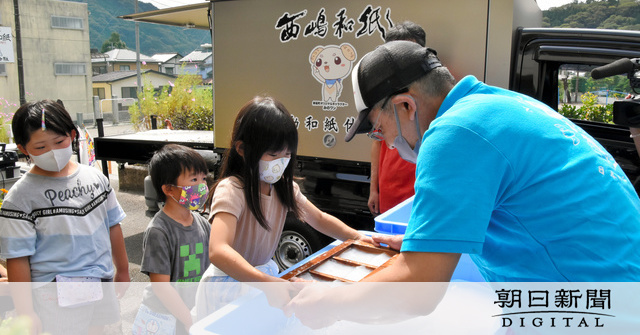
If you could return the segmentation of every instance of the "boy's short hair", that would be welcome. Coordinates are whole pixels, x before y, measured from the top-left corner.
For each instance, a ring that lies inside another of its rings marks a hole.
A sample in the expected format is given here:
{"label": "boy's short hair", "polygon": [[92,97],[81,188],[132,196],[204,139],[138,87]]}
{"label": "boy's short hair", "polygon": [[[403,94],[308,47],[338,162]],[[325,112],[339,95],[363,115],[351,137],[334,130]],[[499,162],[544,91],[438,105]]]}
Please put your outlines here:
{"label": "boy's short hair", "polygon": [[180,175],[185,172],[191,172],[208,174],[208,170],[206,162],[202,156],[198,152],[191,148],[176,144],[167,144],[157,151],[153,155],[149,162],[149,173],[152,183],[160,201],[166,201],[166,196],[162,190],[162,186],[168,184],[176,185],[177,180]]}

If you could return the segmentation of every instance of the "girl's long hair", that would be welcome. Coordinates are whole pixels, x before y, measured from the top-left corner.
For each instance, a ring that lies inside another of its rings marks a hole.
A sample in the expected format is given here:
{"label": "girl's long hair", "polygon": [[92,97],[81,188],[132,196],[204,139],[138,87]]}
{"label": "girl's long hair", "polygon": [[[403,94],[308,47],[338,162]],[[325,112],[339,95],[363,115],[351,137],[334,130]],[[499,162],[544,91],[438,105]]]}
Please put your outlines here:
{"label": "girl's long hair", "polygon": [[[293,171],[296,164],[296,156],[298,140],[298,133],[290,114],[283,104],[271,97],[255,97],[241,108],[235,120],[230,144],[224,155],[220,173],[214,189],[222,179],[233,176],[239,179],[243,188],[245,200],[249,209],[261,226],[267,230],[271,229],[261,209],[260,196],[259,161],[265,152],[271,151],[275,152],[287,149],[291,151],[291,159],[284,172],[282,178],[272,186],[282,204],[298,217],[299,210],[295,201],[293,189],[294,175]],[[238,152],[237,147],[241,147],[242,155]]]}

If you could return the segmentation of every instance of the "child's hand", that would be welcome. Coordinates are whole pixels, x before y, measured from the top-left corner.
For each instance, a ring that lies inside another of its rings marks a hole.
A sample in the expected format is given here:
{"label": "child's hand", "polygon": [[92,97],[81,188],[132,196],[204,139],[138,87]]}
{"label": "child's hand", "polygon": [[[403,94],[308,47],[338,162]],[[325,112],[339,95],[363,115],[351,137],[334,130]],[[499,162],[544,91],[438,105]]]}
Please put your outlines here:
{"label": "child's hand", "polygon": [[301,278],[295,277],[293,277],[288,280],[291,282],[304,282],[302,283],[309,282],[317,282],[314,280],[309,280]]}
{"label": "child's hand", "polygon": [[293,282],[285,281],[280,282],[274,282],[256,283],[252,284],[263,291],[265,295],[270,306],[280,309],[283,309],[290,301],[302,288],[300,285],[296,286]]}
{"label": "child's hand", "polygon": [[359,234],[359,236],[354,240],[357,240],[365,242],[372,244],[377,245],[372,237],[363,234]]}
{"label": "child's hand", "polygon": [[29,312],[20,314],[21,317],[25,317],[29,319],[30,323],[30,334],[33,335],[37,335],[42,333],[42,326],[41,321],[38,315],[33,311]]}
{"label": "child's hand", "polygon": [[402,245],[402,242],[404,235],[374,235],[373,238],[374,245],[379,246],[380,246],[380,242],[381,243],[387,244],[391,249],[397,250],[399,251]]}
{"label": "child's hand", "polygon": [[130,277],[128,272],[123,272],[117,271],[114,278],[115,285],[115,289],[117,298],[121,298],[124,296],[130,285]]}
{"label": "child's hand", "polygon": [[[335,323],[338,319],[336,309],[336,305],[330,301],[331,297],[329,290],[333,286],[327,283],[316,282],[311,284],[305,283],[303,290],[288,303],[283,309],[285,316],[290,317],[295,315],[304,325],[313,329],[317,329],[327,327]],[[295,283],[299,285],[303,283]]]}
{"label": "child's hand", "polygon": [[184,327],[184,328],[188,334],[191,327],[193,325],[193,321],[190,316],[189,318],[185,320],[181,320],[181,322],[180,322]]}

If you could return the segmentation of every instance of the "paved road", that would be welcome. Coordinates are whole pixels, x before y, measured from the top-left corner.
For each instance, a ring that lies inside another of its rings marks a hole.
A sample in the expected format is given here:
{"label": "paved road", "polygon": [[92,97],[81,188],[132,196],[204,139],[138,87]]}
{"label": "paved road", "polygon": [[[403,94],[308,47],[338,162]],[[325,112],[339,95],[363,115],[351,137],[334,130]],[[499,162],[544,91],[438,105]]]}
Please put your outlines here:
{"label": "paved road", "polygon": [[[127,216],[122,223],[122,227],[125,238],[125,242],[130,264],[130,272],[132,280],[141,282],[148,281],[148,277],[140,273],[140,262],[142,255],[142,235],[153,213],[147,213],[144,197],[143,193],[125,192],[119,191],[118,168],[118,164],[114,162],[109,162],[110,170],[109,179],[114,190],[116,190],[117,199],[123,208]],[[121,123],[117,125],[106,123],[104,127],[104,135],[107,136],[134,133],[135,131],[131,123]],[[87,129],[92,137],[97,137],[98,133],[98,128],[88,125]],[[96,168],[101,170],[101,162],[97,161],[94,165]]]}
{"label": "paved road", "polygon": [[[144,194],[133,192],[119,191],[118,169],[118,164],[111,162],[109,165],[111,169],[109,176],[112,188],[116,191],[117,198],[120,204],[123,208],[127,216],[122,222],[122,228],[125,239],[125,243],[129,260],[129,271],[133,283],[131,285],[125,296],[120,300],[121,304],[121,311],[122,319],[120,323],[112,326],[107,329],[107,333],[111,335],[130,334],[131,326],[141,302],[141,293],[149,280],[148,276],[140,273],[140,264],[142,256],[142,239],[143,233],[153,214],[148,212],[145,202]],[[134,133],[135,131],[130,123],[115,125],[107,123],[104,127],[104,136]],[[94,127],[90,126],[86,128],[92,137],[97,137],[98,133],[98,129]],[[101,162],[96,162],[95,167],[101,170]]]}

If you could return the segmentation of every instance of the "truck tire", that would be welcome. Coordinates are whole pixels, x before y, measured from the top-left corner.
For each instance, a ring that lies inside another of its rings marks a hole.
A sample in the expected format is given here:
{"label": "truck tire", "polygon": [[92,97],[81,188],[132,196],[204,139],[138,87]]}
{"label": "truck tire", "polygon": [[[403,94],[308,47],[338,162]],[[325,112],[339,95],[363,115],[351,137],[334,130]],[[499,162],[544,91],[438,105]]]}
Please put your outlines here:
{"label": "truck tire", "polygon": [[278,265],[280,271],[285,270],[306,258],[322,248],[324,246],[319,232],[318,232],[307,224],[292,217],[288,217],[285,223],[283,231],[275,253],[273,259]]}

